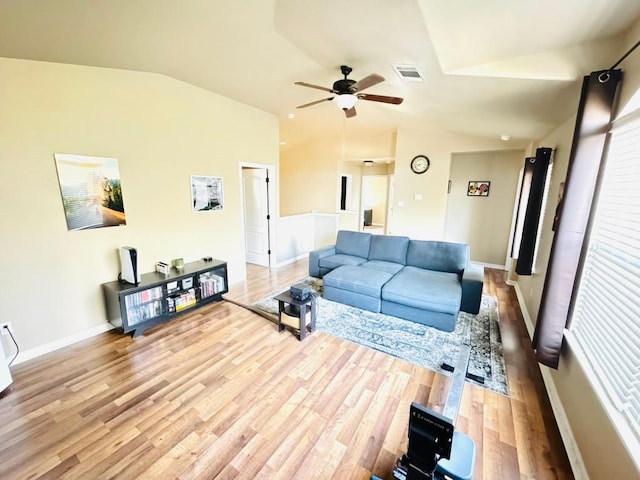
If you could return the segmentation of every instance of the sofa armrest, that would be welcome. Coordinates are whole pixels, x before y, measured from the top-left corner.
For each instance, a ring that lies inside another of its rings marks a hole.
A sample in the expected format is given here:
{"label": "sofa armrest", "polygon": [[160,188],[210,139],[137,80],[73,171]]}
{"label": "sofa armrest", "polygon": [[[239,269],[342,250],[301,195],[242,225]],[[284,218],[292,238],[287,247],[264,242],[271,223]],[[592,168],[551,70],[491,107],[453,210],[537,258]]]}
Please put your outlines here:
{"label": "sofa armrest", "polygon": [[482,296],[484,276],[484,268],[481,264],[469,263],[463,273],[462,280],[462,297],[460,310],[468,313],[475,314],[479,313]]}
{"label": "sofa armrest", "polygon": [[313,277],[320,278],[322,277],[320,271],[319,260],[324,257],[335,254],[335,245],[328,245],[330,246],[323,247],[309,252],[309,275]]}

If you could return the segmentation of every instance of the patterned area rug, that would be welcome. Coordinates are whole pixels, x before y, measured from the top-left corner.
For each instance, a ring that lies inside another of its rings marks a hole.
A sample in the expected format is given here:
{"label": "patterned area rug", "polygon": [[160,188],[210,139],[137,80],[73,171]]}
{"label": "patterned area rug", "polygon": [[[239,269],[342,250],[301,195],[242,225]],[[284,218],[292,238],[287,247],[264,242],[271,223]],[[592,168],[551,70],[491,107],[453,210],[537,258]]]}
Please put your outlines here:
{"label": "patterned area rug", "polygon": [[[460,312],[455,332],[445,332],[410,321],[382,314],[378,314],[328,300],[322,298],[322,280],[309,277],[302,281],[311,285],[318,294],[316,328],[332,335],[391,355],[448,376],[453,374],[442,367],[444,363],[455,367],[461,343],[470,342],[471,350],[468,373],[475,377],[483,377],[484,383],[470,378],[466,378],[469,382],[508,396],[508,388],[500,334],[497,301],[496,297],[483,295],[481,309],[478,316]],[[277,322],[278,305],[273,298],[277,293],[253,304],[252,307],[268,314],[274,315]]]}

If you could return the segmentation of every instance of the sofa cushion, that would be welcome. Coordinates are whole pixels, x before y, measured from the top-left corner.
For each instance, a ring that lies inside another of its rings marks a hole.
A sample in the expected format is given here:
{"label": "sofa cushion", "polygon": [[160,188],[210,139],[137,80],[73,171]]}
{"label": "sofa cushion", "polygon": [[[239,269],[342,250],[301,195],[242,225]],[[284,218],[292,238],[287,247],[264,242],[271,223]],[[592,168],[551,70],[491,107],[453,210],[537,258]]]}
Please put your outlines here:
{"label": "sofa cushion", "polygon": [[336,269],[326,274],[323,278],[324,287],[332,287],[351,292],[355,292],[372,297],[380,297],[382,286],[392,278],[392,274],[377,270],[366,269],[359,266],[353,266],[347,265]]}
{"label": "sofa cushion", "polygon": [[463,272],[468,262],[469,254],[469,247],[465,244],[446,242],[418,240],[410,240],[408,245],[406,265],[425,269],[459,274]]}
{"label": "sofa cushion", "polygon": [[389,273],[393,275],[402,269],[404,265],[397,263],[378,260],[370,260],[360,265],[362,267],[385,272]]}
{"label": "sofa cushion", "polygon": [[401,304],[416,308],[452,314],[457,314],[460,306],[462,289],[458,275],[454,273],[441,272],[406,266],[382,287],[382,300]]}
{"label": "sofa cushion", "polygon": [[398,264],[405,265],[407,249],[410,240],[408,237],[379,235],[372,235],[368,260],[377,260],[389,262],[393,262]]}
{"label": "sofa cushion", "polygon": [[366,258],[359,257],[350,255],[338,254],[330,255],[326,257],[321,258],[318,262],[320,268],[332,270],[341,266],[346,265],[358,265],[363,263],[367,261]]}
{"label": "sofa cushion", "polygon": [[337,235],[336,246],[335,246],[337,254],[351,255],[367,259],[369,254],[371,234],[363,232],[340,230]]}

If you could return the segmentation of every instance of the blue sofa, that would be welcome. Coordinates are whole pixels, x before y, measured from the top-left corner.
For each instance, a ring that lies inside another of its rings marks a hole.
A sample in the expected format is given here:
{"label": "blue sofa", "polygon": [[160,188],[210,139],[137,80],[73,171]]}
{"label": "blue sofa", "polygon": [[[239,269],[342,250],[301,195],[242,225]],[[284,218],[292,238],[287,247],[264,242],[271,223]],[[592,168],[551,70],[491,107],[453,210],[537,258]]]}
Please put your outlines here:
{"label": "blue sofa", "polygon": [[454,331],[459,311],[475,314],[479,313],[484,277],[484,267],[469,262],[469,245],[449,242],[416,240],[401,236],[374,235],[363,232],[340,230],[337,235],[336,244],[312,251],[309,255],[309,275],[323,279],[323,296],[327,299],[375,312],[388,314],[447,331]]}

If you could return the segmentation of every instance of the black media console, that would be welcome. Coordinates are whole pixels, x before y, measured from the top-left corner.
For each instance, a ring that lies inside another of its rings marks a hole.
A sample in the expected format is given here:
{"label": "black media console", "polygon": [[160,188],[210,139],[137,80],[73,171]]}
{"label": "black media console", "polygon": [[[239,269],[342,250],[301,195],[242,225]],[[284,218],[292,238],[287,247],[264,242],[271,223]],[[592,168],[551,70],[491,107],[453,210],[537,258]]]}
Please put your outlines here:
{"label": "black media console", "polygon": [[102,284],[107,313],[108,321],[125,333],[133,332],[133,337],[141,334],[148,328],[167,321],[192,308],[216,301],[222,300],[222,295],[228,291],[227,268],[226,262],[214,259],[210,261],[199,261],[185,264],[181,270],[172,269],[168,275],[154,272],[141,275],[141,282],[137,286],[119,280]]}

